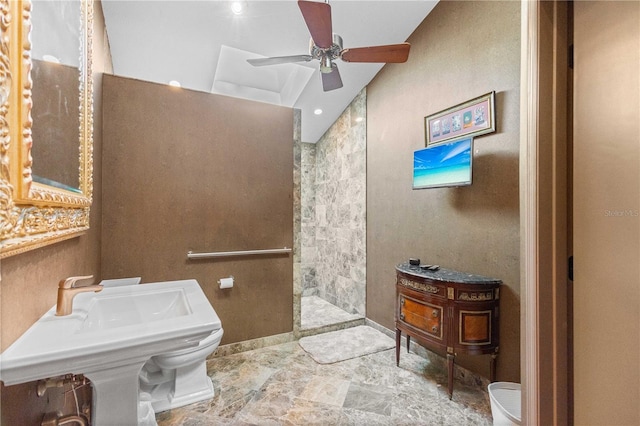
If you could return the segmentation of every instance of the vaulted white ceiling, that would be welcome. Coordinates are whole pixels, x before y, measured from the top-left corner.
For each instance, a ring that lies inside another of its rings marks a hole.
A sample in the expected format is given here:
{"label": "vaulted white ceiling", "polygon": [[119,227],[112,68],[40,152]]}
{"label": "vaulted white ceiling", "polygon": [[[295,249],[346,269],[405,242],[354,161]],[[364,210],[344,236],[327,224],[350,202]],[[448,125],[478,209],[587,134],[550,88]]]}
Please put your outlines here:
{"label": "vaulted white ceiling", "polygon": [[[172,80],[178,80],[184,88],[244,98],[297,108],[302,111],[302,141],[315,143],[335,121],[363,87],[367,85],[384,64],[349,63],[336,60],[345,87],[323,93],[317,61],[261,67],[254,67],[246,62],[247,58],[308,54],[310,37],[308,30],[295,0],[278,1],[260,0],[242,1],[243,13],[236,15],[231,10],[232,1],[102,0],[103,8],[115,74],[165,84]],[[345,48],[399,43],[404,42],[436,4],[438,0],[391,1],[331,0],[333,32],[343,37]],[[320,115],[313,114],[316,108],[324,112]]]}

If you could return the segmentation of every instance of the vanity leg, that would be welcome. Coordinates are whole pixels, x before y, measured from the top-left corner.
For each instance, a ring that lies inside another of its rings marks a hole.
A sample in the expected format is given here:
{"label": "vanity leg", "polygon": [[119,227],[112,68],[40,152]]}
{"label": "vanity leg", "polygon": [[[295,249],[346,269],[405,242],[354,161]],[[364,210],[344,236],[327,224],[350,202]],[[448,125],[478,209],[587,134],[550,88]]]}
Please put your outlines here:
{"label": "vanity leg", "polygon": [[411,352],[410,351],[410,337],[407,333],[406,339],[406,343],[407,353]]}
{"label": "vanity leg", "polygon": [[396,365],[399,366],[400,353],[401,341],[401,332],[397,327],[396,329],[396,348],[395,346],[396,352]]}
{"label": "vanity leg", "polygon": [[452,399],[453,390],[454,378],[454,363],[455,355],[451,354],[447,354],[448,370],[448,388],[449,398]]}
{"label": "vanity leg", "polygon": [[497,353],[496,355],[495,353],[491,355],[490,372],[490,381],[495,383],[496,379],[496,369]]}

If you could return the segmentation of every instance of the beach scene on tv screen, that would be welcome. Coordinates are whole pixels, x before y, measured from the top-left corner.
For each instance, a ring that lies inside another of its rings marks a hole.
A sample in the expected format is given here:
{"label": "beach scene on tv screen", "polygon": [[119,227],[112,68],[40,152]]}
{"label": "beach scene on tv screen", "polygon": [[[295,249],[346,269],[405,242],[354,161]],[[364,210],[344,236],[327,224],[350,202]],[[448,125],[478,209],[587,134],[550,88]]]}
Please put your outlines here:
{"label": "beach scene on tv screen", "polygon": [[470,138],[455,142],[442,144],[433,146],[420,150],[414,152],[414,166],[413,187],[418,188],[466,185],[471,183],[471,159],[472,139]]}

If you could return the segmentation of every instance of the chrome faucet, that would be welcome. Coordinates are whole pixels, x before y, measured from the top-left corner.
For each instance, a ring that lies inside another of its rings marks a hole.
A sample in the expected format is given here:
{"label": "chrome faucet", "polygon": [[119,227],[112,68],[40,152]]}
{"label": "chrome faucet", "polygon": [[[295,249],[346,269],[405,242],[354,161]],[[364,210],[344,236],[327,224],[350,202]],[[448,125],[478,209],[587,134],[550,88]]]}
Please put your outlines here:
{"label": "chrome faucet", "polygon": [[76,282],[93,278],[93,274],[89,276],[70,277],[60,281],[58,291],[57,297],[56,316],[63,316],[71,314],[73,306],[73,299],[78,293],[91,291],[96,292],[102,291],[103,287],[102,285],[92,285],[75,287]]}

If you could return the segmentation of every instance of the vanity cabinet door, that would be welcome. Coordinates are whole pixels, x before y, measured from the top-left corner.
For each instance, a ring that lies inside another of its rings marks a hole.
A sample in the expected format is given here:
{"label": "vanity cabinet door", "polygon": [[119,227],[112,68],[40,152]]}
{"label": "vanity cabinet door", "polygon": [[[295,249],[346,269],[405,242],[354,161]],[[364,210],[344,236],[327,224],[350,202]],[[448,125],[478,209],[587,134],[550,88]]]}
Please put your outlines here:
{"label": "vanity cabinet door", "polygon": [[473,346],[492,345],[492,309],[482,310],[466,310],[462,309],[458,311],[459,333],[459,339],[458,344],[463,345]]}
{"label": "vanity cabinet door", "polygon": [[483,306],[474,306],[470,308],[460,307],[456,307],[454,315],[454,319],[457,323],[455,329],[457,336],[452,342],[456,352],[471,354],[496,354],[499,346],[498,337],[498,322],[497,313],[495,307],[490,305]]}

